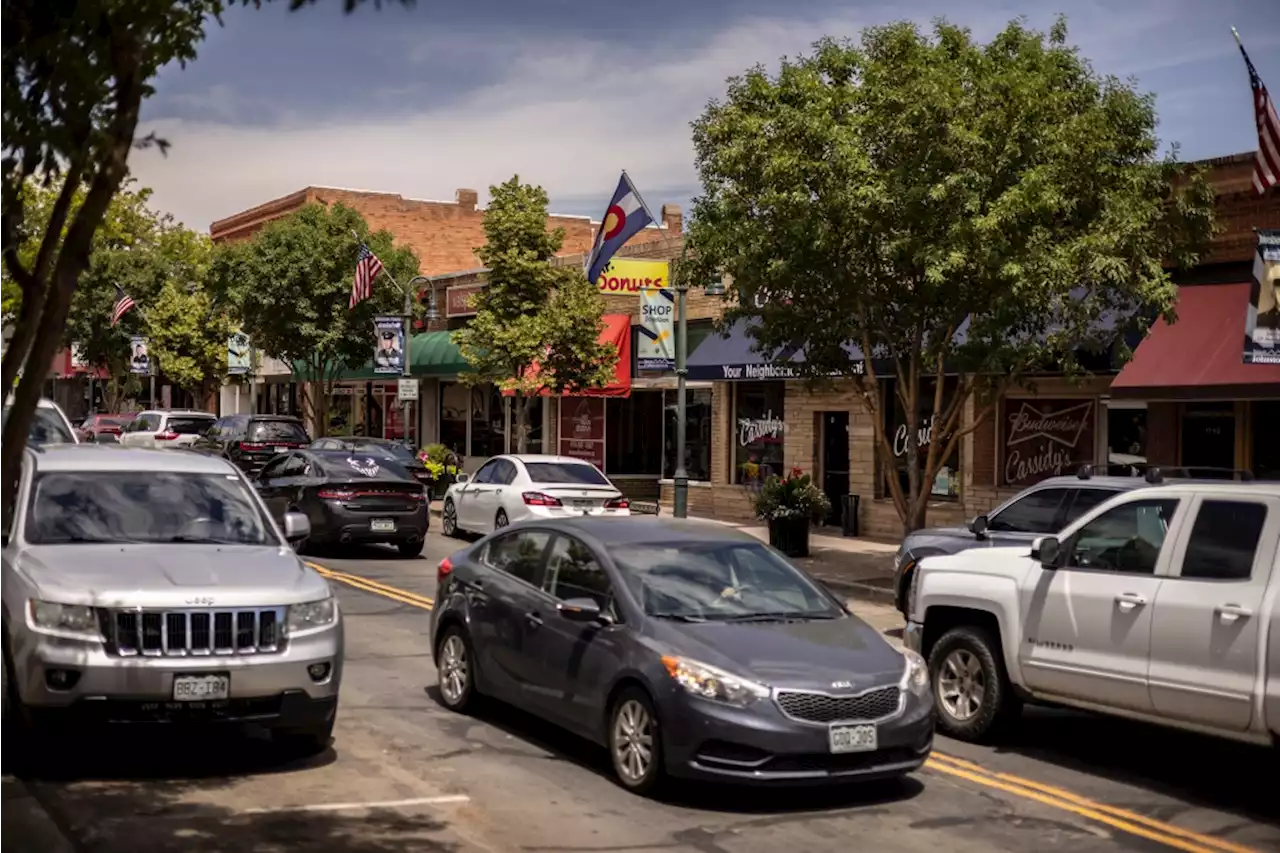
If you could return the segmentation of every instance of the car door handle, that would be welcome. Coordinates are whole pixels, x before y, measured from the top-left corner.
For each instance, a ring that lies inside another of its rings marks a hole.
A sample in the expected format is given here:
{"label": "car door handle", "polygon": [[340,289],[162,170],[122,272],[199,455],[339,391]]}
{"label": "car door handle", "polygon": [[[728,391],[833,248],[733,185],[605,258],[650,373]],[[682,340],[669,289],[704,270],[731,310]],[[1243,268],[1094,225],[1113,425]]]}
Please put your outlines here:
{"label": "car door handle", "polygon": [[1220,621],[1224,624],[1233,624],[1242,618],[1247,618],[1253,615],[1251,610],[1240,605],[1227,603],[1220,605],[1215,609],[1218,614]]}
{"label": "car door handle", "polygon": [[525,621],[531,628],[536,629],[543,625],[543,620],[537,612],[530,612],[525,615]]}
{"label": "car door handle", "polygon": [[1147,603],[1147,599],[1140,595],[1133,593],[1123,593],[1116,596],[1115,600],[1122,612],[1130,612],[1138,607],[1143,606]]}

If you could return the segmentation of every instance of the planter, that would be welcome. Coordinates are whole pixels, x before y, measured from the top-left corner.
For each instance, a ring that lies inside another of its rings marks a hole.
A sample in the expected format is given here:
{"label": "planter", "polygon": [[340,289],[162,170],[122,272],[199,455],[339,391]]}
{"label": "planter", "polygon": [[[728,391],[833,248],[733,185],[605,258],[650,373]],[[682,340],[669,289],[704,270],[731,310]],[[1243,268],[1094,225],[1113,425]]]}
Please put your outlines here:
{"label": "planter", "polygon": [[784,554],[791,557],[808,557],[810,552],[809,545],[811,522],[809,518],[804,516],[771,519],[768,524],[769,544]]}

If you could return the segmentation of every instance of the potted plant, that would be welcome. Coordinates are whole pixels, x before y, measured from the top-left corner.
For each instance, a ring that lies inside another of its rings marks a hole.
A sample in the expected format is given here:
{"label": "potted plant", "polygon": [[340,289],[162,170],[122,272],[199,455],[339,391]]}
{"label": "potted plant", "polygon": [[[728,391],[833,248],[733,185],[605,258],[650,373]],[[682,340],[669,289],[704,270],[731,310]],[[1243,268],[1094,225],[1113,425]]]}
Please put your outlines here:
{"label": "potted plant", "polygon": [[455,479],[460,468],[457,456],[445,445],[438,443],[432,443],[418,451],[417,458],[426,469],[430,478],[429,494],[432,499],[442,496]]}
{"label": "potted plant", "polygon": [[769,544],[790,557],[805,557],[809,556],[809,541],[811,525],[824,519],[830,510],[830,502],[825,493],[812,482],[811,476],[796,468],[792,468],[786,477],[771,476],[766,479],[755,501],[756,516],[766,521],[769,531]]}

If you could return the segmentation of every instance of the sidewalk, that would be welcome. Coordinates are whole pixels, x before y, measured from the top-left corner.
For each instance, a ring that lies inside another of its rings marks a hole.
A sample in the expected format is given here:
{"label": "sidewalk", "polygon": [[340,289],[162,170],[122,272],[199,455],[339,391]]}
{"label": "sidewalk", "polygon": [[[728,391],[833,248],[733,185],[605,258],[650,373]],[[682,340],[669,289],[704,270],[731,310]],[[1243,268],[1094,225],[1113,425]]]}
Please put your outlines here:
{"label": "sidewalk", "polygon": [[32,794],[22,780],[6,775],[0,783],[2,787],[2,809],[3,817],[0,823],[0,846],[7,850],[46,853],[74,853],[75,848]]}
{"label": "sidewalk", "polygon": [[[894,604],[893,576],[893,558],[897,548],[896,543],[857,537],[848,538],[815,532],[810,537],[810,557],[793,559],[796,564],[839,594],[884,604]],[[695,518],[691,520],[722,524],[736,528],[763,541],[768,541],[768,529],[764,526],[753,526],[702,518]],[[442,505],[440,501],[433,501],[430,508],[433,515],[439,517]]]}

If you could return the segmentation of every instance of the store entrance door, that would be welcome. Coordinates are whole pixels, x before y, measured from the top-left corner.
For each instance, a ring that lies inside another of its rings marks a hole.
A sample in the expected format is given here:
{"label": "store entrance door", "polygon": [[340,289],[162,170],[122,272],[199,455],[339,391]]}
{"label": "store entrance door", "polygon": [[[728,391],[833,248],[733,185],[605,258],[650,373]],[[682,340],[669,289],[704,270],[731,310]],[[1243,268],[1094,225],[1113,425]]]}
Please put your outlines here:
{"label": "store entrance door", "polygon": [[1189,403],[1185,405],[1182,418],[1181,465],[1188,468],[1199,469],[1188,471],[1189,476],[1210,478],[1231,477],[1228,473],[1235,468],[1235,441],[1236,437],[1234,403],[1228,402],[1216,403]]}
{"label": "store entrance door", "polygon": [[831,509],[828,515],[827,525],[841,525],[843,497],[849,492],[850,483],[849,424],[849,413],[845,411],[821,412],[821,459],[822,487],[831,504]]}

